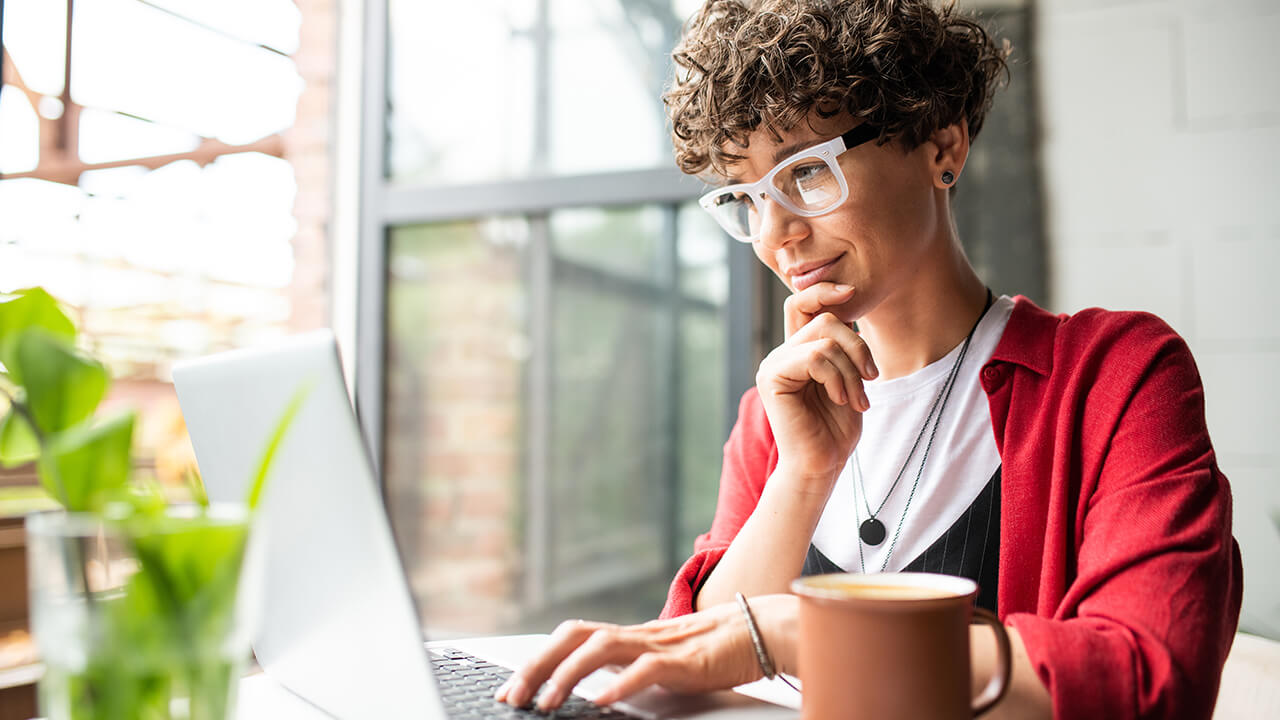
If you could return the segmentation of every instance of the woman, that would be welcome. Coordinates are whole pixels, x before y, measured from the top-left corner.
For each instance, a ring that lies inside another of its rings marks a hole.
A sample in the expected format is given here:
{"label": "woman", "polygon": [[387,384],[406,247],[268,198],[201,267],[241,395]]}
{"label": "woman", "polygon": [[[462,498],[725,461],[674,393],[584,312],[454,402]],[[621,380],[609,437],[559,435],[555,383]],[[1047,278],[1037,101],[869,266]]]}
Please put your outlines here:
{"label": "woman", "polygon": [[[996,712],[1012,717],[1210,717],[1240,607],[1241,568],[1230,530],[1230,494],[1206,434],[1201,383],[1185,342],[1151,314],[1090,311],[1055,317],[1024,298],[993,297],[965,258],[952,220],[950,198],[1004,68],[1004,53],[976,23],[920,0],[710,0],[690,23],[675,56],[678,76],[666,96],[680,168],[712,177],[722,186],[701,203],[793,290],[785,305],[786,341],[764,359],[727,444],[716,516],[673,583],[663,619],[631,628],[576,621],[560,626],[546,651],[498,692],[499,699],[522,705],[541,687],[540,706],[555,707],[583,675],[605,664],[626,665],[616,685],[599,699],[606,704],[654,682],[682,691],[729,687],[762,675],[735,593],[748,597],[775,666],[794,672],[797,599],[786,594],[789,582],[803,572],[920,570],[969,576],[985,590],[977,601],[999,612],[1014,648],[1013,685]],[[986,679],[995,651],[991,633],[974,627],[972,637],[974,676]]]}

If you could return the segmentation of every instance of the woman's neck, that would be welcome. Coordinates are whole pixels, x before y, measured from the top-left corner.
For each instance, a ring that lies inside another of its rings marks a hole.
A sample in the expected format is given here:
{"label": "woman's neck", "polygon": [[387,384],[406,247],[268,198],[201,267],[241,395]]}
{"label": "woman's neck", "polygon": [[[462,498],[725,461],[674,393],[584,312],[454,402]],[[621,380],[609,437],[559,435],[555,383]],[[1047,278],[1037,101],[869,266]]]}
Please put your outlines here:
{"label": "woman's neck", "polygon": [[890,379],[910,374],[942,358],[965,339],[986,306],[987,289],[969,263],[958,243],[954,241],[948,257],[916,269],[910,284],[903,289],[889,294],[858,322],[860,334],[871,350],[882,379]]}

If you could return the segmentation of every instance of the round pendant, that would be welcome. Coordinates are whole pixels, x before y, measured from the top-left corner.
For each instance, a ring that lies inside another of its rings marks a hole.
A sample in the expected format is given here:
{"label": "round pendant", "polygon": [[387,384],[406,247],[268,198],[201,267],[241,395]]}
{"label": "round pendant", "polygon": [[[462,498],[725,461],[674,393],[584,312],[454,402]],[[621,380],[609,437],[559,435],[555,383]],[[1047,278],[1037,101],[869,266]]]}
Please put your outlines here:
{"label": "round pendant", "polygon": [[860,537],[864,543],[875,546],[883,542],[886,536],[886,529],[883,523],[875,518],[869,518],[862,523],[860,527]]}

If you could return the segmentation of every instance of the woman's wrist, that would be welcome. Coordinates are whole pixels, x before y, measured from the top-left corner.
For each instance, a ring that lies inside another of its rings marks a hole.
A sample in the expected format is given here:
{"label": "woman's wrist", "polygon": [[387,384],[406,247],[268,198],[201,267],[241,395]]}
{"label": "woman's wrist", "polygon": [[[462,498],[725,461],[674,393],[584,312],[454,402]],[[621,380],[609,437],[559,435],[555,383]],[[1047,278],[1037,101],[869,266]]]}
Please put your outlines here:
{"label": "woman's wrist", "polygon": [[796,675],[796,638],[798,631],[798,620],[799,598],[793,595],[781,593],[754,597],[750,599],[750,606],[765,648],[776,671]]}
{"label": "woman's wrist", "polygon": [[785,489],[790,492],[819,499],[824,505],[843,467],[825,468],[813,468],[780,459],[771,474],[765,488],[767,492],[770,486],[779,489]]}

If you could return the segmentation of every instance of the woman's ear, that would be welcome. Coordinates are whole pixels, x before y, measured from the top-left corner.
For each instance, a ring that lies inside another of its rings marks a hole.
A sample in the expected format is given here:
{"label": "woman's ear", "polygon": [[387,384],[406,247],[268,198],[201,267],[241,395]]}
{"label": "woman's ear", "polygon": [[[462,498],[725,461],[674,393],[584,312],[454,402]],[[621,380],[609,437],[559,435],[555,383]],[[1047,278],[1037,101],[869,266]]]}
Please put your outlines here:
{"label": "woman's ear", "polygon": [[969,149],[969,139],[966,120],[962,118],[957,122],[934,131],[926,143],[933,183],[938,189],[947,189],[952,187],[958,179],[966,161]]}

